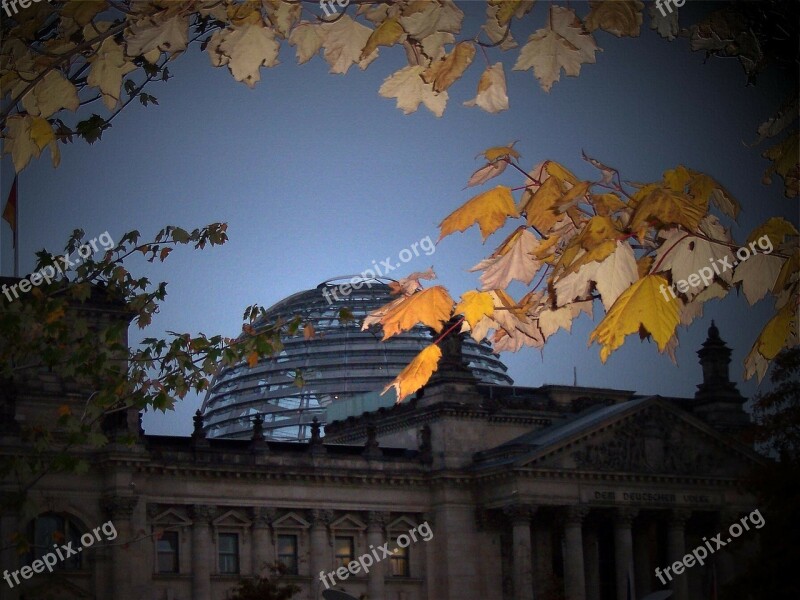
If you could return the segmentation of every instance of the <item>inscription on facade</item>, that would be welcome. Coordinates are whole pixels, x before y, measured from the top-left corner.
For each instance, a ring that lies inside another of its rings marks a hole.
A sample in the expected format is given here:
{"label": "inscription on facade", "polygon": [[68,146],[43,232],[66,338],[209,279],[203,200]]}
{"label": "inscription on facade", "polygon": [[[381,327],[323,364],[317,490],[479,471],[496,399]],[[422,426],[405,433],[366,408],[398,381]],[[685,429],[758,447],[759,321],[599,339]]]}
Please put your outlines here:
{"label": "inscription on facade", "polygon": [[647,491],[631,491],[596,489],[582,491],[582,500],[585,502],[601,504],[665,505],[708,505],[721,504],[721,498],[715,495],[696,493],[678,493],[653,490]]}

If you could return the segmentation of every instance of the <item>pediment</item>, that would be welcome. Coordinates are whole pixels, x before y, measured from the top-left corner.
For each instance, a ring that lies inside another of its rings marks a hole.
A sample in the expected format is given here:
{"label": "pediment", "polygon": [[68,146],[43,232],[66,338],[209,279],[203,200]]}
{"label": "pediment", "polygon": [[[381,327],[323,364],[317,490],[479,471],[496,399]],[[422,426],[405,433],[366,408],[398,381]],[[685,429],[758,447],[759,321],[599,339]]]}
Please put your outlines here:
{"label": "pediment", "polygon": [[337,529],[341,530],[345,529],[362,531],[366,529],[366,524],[355,516],[347,514],[332,522],[330,526],[331,529]]}
{"label": "pediment", "polygon": [[151,521],[154,524],[187,525],[191,525],[193,522],[173,509],[168,509],[156,515]]}
{"label": "pediment", "polygon": [[237,511],[229,510],[213,521],[213,525],[217,527],[249,527],[252,522],[242,516]]}
{"label": "pediment", "polygon": [[570,470],[632,473],[652,475],[660,475],[736,478],[761,461],[756,454],[735,440],[716,431],[695,417],[658,398],[639,404],[629,411],[618,411],[606,420],[588,420],[586,428],[576,428],[573,434],[537,449],[518,462],[518,466],[554,468]]}
{"label": "pediment", "polygon": [[416,528],[418,524],[404,516],[402,516],[388,524],[387,529],[389,531],[395,531],[402,530],[407,531]]}
{"label": "pediment", "polygon": [[290,512],[274,521],[272,524],[273,529],[305,529],[310,527],[310,524],[298,514],[294,512]]}

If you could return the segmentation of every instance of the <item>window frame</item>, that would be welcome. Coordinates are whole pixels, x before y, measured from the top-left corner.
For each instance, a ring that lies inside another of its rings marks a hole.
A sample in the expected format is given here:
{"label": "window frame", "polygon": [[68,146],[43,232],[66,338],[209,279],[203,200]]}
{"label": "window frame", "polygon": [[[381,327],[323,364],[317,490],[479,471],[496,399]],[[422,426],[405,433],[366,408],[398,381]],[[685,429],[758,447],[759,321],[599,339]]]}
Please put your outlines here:
{"label": "window frame", "polygon": [[[221,531],[217,533],[217,566],[219,575],[237,575],[241,574],[241,553],[240,536],[238,532],[230,531]],[[223,552],[221,540],[224,538],[233,538],[234,542],[234,547],[233,552]],[[223,557],[233,557],[235,566],[235,570],[223,570]]]}
{"label": "window frame", "polygon": [[[347,568],[350,563],[355,560],[356,544],[356,540],[354,535],[349,533],[342,534],[336,533],[334,536],[334,568],[343,567]],[[339,553],[339,540],[347,540],[349,543],[349,551],[346,555]],[[346,561],[341,560],[346,557],[348,557]]]}
{"label": "window frame", "polygon": [[[78,520],[69,513],[50,511],[37,515],[30,521],[27,529],[28,539],[30,543],[30,549],[25,556],[28,566],[35,560],[41,560],[44,555],[54,552],[53,544],[59,545],[72,543],[75,549],[83,547],[80,541],[81,535],[87,531]],[[58,561],[53,567],[54,570],[65,571],[80,571],[86,568],[82,553],[77,553]],[[49,534],[50,541],[43,546],[36,544],[37,524],[48,517],[57,520],[56,528]],[[53,533],[59,533],[62,539],[54,539]]]}
{"label": "window frame", "polygon": [[[159,575],[173,575],[180,574],[180,535],[178,530],[164,530],[156,541],[155,572]],[[167,536],[174,539],[175,542],[173,550],[166,552],[161,549],[161,544]],[[162,564],[161,559],[163,555],[172,556],[172,563],[173,567],[169,570],[162,570]]]}
{"label": "window frame", "polygon": [[[299,575],[299,549],[300,537],[297,533],[285,532],[278,532],[276,535],[276,561],[284,565],[287,575]],[[291,538],[294,540],[293,545],[293,552],[291,556],[292,564],[286,564],[281,558],[288,555],[281,552],[281,540],[287,538]]]}
{"label": "window frame", "polygon": [[[390,537],[390,543],[393,546],[389,562],[389,576],[395,578],[407,578],[411,577],[411,558],[410,545],[403,548],[397,545],[398,535],[394,535]],[[402,572],[397,573],[396,568],[398,564],[403,565]]]}

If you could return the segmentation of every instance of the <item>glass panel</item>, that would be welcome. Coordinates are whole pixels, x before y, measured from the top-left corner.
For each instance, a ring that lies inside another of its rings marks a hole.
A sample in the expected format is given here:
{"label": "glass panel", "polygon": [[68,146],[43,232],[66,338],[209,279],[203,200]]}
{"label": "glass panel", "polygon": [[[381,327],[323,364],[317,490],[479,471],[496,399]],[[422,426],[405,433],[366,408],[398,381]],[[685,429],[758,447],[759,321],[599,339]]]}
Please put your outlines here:
{"label": "glass panel", "polygon": [[354,550],[354,538],[351,536],[337,536],[335,539],[335,557],[337,566],[342,566],[346,567],[350,562],[354,560],[355,551]]}
{"label": "glass panel", "polygon": [[157,569],[159,573],[178,573],[178,533],[173,531],[162,532],[162,536],[157,543]]}
{"label": "glass panel", "polygon": [[219,563],[220,573],[229,574],[239,574],[238,534],[232,533],[220,533],[218,538],[219,544]]}
{"label": "glass panel", "polygon": [[297,547],[297,535],[278,535],[278,561],[285,566],[288,574],[298,574]]}

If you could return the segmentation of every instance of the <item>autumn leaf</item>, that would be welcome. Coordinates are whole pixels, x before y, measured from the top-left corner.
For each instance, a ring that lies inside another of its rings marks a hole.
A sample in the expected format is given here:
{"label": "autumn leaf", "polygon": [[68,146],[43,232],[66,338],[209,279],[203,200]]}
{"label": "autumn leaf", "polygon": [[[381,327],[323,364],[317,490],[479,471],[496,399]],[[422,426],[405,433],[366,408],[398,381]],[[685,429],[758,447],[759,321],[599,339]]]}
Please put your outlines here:
{"label": "autumn leaf", "polygon": [[771,256],[764,254],[756,254],[739,263],[735,269],[731,283],[742,283],[742,290],[749,304],[753,305],[766,295],[774,286],[783,266],[785,259],[775,256]]}
{"label": "autumn leaf", "polygon": [[308,322],[310,323],[306,323],[303,329],[303,335],[305,340],[311,340],[317,337],[316,331],[312,323]]}
{"label": "autumn leaf", "polygon": [[126,45],[128,56],[134,57],[145,54],[154,49],[167,52],[171,55],[182,52],[187,47],[189,24],[188,13],[181,12],[164,19],[147,17],[134,22],[130,27],[130,35],[127,36]]}
{"label": "autumn leaf", "polygon": [[771,217],[765,222],[754,229],[747,238],[748,243],[753,242],[765,236],[769,239],[771,247],[778,247],[782,245],[787,237],[798,236],[800,234],[793,224],[781,217]]}
{"label": "autumn leaf", "polygon": [[491,294],[487,292],[482,292],[471,290],[462,294],[461,300],[455,307],[454,314],[463,314],[465,319],[473,329],[481,319],[485,317],[491,317],[494,312],[494,300]]}
{"label": "autumn leaf", "polygon": [[464,106],[472,107],[477,106],[490,113],[496,113],[509,109],[509,103],[506,82],[502,63],[498,62],[484,70],[479,81],[476,98],[463,102]]}
{"label": "autumn leaf", "polygon": [[63,404],[58,407],[58,409],[57,413],[59,417],[63,417],[68,416],[72,414],[71,408],[67,405]]}
{"label": "autumn leaf", "polygon": [[751,352],[757,352],[763,356],[766,360],[772,360],[786,345],[788,339],[792,333],[797,334],[797,306],[790,302],[783,306],[767,323],[752,348]]}
{"label": "autumn leaf", "polygon": [[419,280],[431,280],[436,279],[436,275],[432,267],[427,270],[422,272],[415,272],[397,281],[393,281],[389,283],[391,293],[396,294],[403,294],[409,296],[422,288]]}
{"label": "autumn leaf", "polygon": [[595,52],[599,50],[592,36],[584,30],[580,20],[571,9],[553,6],[550,9],[550,26],[537,31],[529,37],[512,70],[526,70],[532,68],[544,91],[549,92],[554,82],[559,81],[561,68],[569,76],[579,76],[581,64],[595,62]]}
{"label": "autumn leaf", "polygon": [[446,90],[456,81],[461,77],[466,69],[471,63],[474,57],[476,51],[474,45],[470,42],[461,42],[456,45],[454,49],[442,59],[435,62],[423,72],[421,76],[424,82],[432,84],[434,92],[440,93]]}
{"label": "autumn leaf", "polygon": [[678,12],[676,8],[668,12],[666,11],[662,14],[661,10],[656,6],[655,1],[649,5],[648,10],[650,17],[650,29],[657,31],[660,36],[671,41],[675,39],[679,32]]}
{"label": "autumn leaf", "polygon": [[427,383],[433,373],[437,370],[439,361],[442,355],[442,353],[437,344],[431,344],[422,350],[398,375],[394,380],[383,389],[382,394],[386,392],[389,388],[394,387],[397,395],[397,404],[409,395],[415,392]]}
{"label": "autumn leaf", "polygon": [[456,34],[460,32],[464,14],[452,0],[424,0],[420,2],[411,2],[403,7],[403,14],[399,19],[400,23],[409,35],[418,41],[438,32]]}
{"label": "autumn leaf", "polygon": [[47,119],[57,112],[63,109],[76,112],[80,104],[76,87],[58,71],[51,69],[22,99],[22,104],[29,114]]}
{"label": "autumn leaf", "polygon": [[234,78],[252,88],[260,79],[260,66],[272,67],[277,63],[279,44],[275,39],[274,31],[260,23],[246,23],[215,33],[207,50],[212,54],[212,61],[217,66],[227,64]]}
{"label": "autumn leaf", "polygon": [[604,364],[612,352],[622,345],[626,336],[643,330],[652,336],[660,351],[664,350],[680,320],[679,315],[679,303],[673,298],[665,299],[660,290],[668,286],[667,280],[659,275],[649,275],[636,282],[620,296],[599,324],[590,334],[589,343],[596,342],[602,345],[600,356],[601,360]]}
{"label": "autumn leaf", "polygon": [[618,37],[627,36],[638,37],[643,20],[642,11],[645,5],[639,0],[614,0],[610,1],[596,0],[589,1],[590,11],[585,20],[586,27],[590,32],[600,28]]}
{"label": "autumn leaf", "polygon": [[729,284],[733,277],[732,269],[735,262],[731,249],[724,245],[691,235],[676,228],[660,233],[664,240],[656,252],[655,261],[653,269],[658,272],[671,271],[673,283],[686,280],[686,291],[679,290],[689,298],[693,297],[717,277]]}
{"label": "autumn leaf", "polygon": [[421,102],[438,117],[442,116],[447,102],[448,96],[447,92],[437,93],[433,91],[433,86],[423,81],[420,74],[426,69],[422,66],[417,65],[404,67],[385,79],[379,90],[379,94],[385,98],[397,98],[397,107],[407,114],[414,113],[417,109]]}
{"label": "autumn leaf", "polygon": [[504,289],[515,279],[529,285],[536,274],[544,263],[533,256],[541,249],[542,244],[533,234],[525,228],[517,228],[489,258],[483,260],[469,270],[472,271],[484,270],[480,278],[482,289],[486,290],[497,289]]}
{"label": "autumn leaf", "polygon": [[504,172],[508,164],[506,161],[498,160],[498,161],[489,163],[475,171],[471,176],[467,183],[466,187],[470,187],[482,184]]}
{"label": "autumn leaf", "polygon": [[462,232],[477,223],[480,229],[483,241],[504,224],[507,217],[517,217],[518,215],[510,188],[506,186],[498,186],[474,197],[445,218],[440,225],[440,233],[439,240],[457,231]]}
{"label": "autumn leaf", "polygon": [[634,231],[644,225],[648,225],[652,221],[656,221],[663,225],[681,225],[689,231],[696,231],[698,224],[707,212],[707,205],[697,204],[684,193],[674,191],[668,187],[657,186],[643,188],[633,196],[637,203],[628,227]]}
{"label": "autumn leaf", "polygon": [[106,38],[96,53],[87,59],[91,67],[87,81],[87,85],[99,88],[102,94],[104,104],[109,110],[113,110],[119,102],[123,76],[135,70],[136,66],[126,58],[122,46],[116,43],[113,38]]}
{"label": "autumn leaf", "polygon": [[323,32],[323,56],[330,66],[330,72],[337,74],[346,74],[352,64],[358,64],[363,71],[378,55],[377,49],[363,59],[361,56],[362,50],[367,43],[372,33],[371,29],[352,19],[349,15],[344,15],[332,23],[325,23],[321,26]]}
{"label": "autumn leaf", "polygon": [[303,21],[293,28],[288,39],[290,45],[295,46],[297,59],[298,64],[303,64],[307,62],[317,54],[322,46],[324,33],[322,31],[320,26],[309,22]]}
{"label": "autumn leaf", "polygon": [[396,19],[390,18],[383,21],[370,35],[360,55],[360,60],[363,60],[370,56],[379,46],[385,46],[389,47],[394,45],[401,41],[406,35],[402,27]]}
{"label": "autumn leaf", "polygon": [[495,162],[502,158],[511,157],[515,159],[521,158],[519,152],[513,148],[513,147],[516,142],[510,144],[505,146],[497,146],[489,148],[482,153],[488,162]]}
{"label": "autumn leaf", "polygon": [[[443,324],[449,320],[453,306],[453,301],[443,286],[434,286],[407,297],[402,297],[399,302],[392,303],[391,309],[386,312],[380,320],[384,332],[383,341],[397,334],[410,329],[420,323],[429,327],[438,332],[442,330]],[[366,329],[367,325],[366,319],[362,329]]]}
{"label": "autumn leaf", "polygon": [[764,152],[762,156],[774,162],[764,173],[764,183],[771,184],[771,175],[777,172],[784,180],[785,189],[784,195],[789,198],[795,198],[798,194],[798,177],[800,177],[800,151],[798,147],[800,140],[798,130],[796,130],[781,142]]}
{"label": "autumn leaf", "polygon": [[566,186],[559,178],[551,176],[547,178],[535,192],[525,191],[519,212],[526,215],[528,226],[533,226],[546,234],[563,216],[555,211],[564,195]]}
{"label": "autumn leaf", "polygon": [[248,353],[246,358],[249,368],[253,368],[257,366],[259,358],[258,352],[254,351]]}

